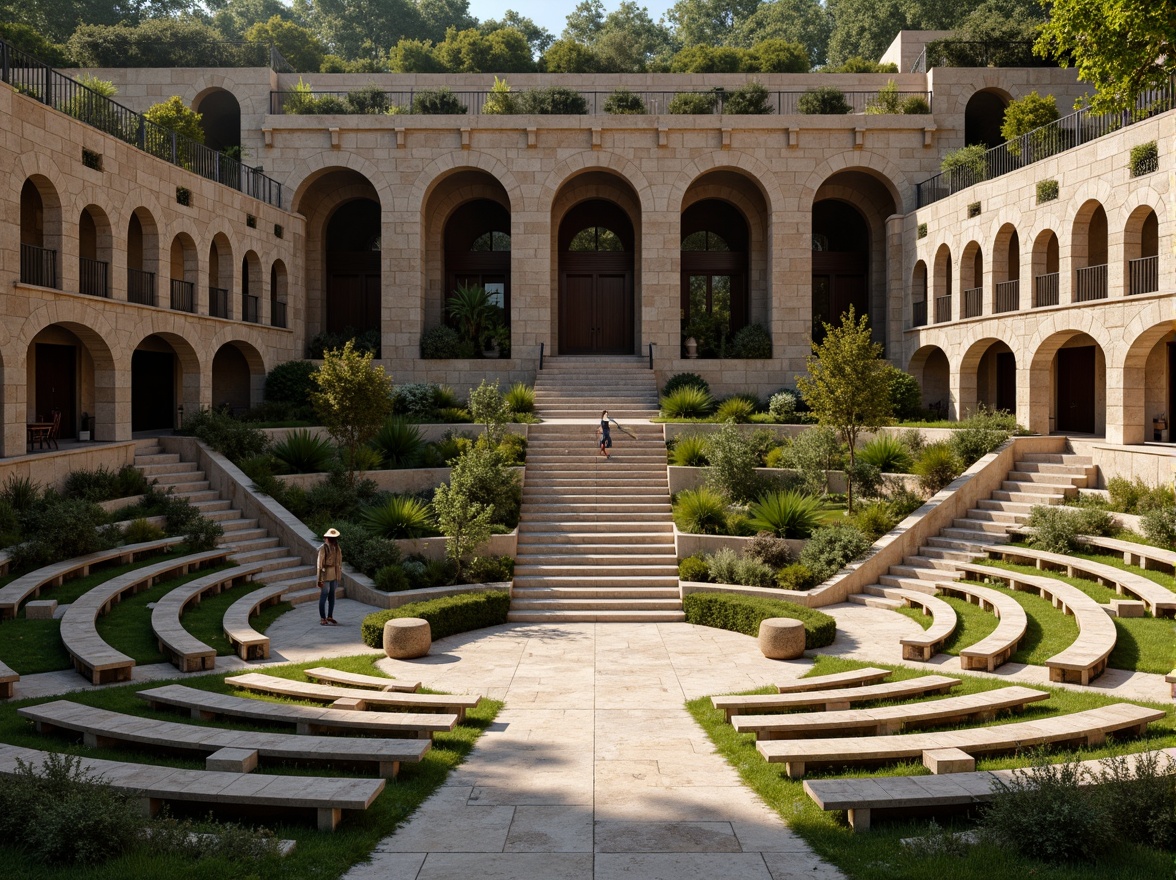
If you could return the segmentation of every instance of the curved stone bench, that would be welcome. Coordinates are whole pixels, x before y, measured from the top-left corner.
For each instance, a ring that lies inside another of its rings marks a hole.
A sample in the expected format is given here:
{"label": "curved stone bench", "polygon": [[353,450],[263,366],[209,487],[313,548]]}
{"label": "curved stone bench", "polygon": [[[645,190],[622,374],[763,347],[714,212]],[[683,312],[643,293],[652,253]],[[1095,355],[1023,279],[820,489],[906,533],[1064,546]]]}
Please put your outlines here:
{"label": "curved stone bench", "polygon": [[247,582],[264,568],[261,564],[235,568],[201,577],[167,593],[152,610],[151,625],[161,652],[182,672],[215,669],[216,650],[196,638],[183,627],[181,617],[189,605],[198,604],[206,596],[219,594],[222,590]]}
{"label": "curved stone bench", "polygon": [[15,688],[15,684],[20,678],[19,674],[2,662],[0,662],[0,699],[8,699],[14,696]]}
{"label": "curved stone bench", "polygon": [[362,732],[373,735],[410,735],[416,738],[431,738],[434,733],[452,731],[459,722],[455,714],[356,711],[258,700],[200,690],[181,685],[166,685],[138,691],[135,696],[144,700],[153,708],[166,707],[187,710],[194,719],[210,720],[218,718],[229,718],[294,726],[299,734]]}
{"label": "curved stone bench", "polygon": [[1176,697],[1176,670],[1173,671],[1165,676],[1165,681],[1171,685],[1171,694],[1174,700]]}
{"label": "curved stone bench", "polygon": [[891,670],[871,667],[830,674],[803,678],[777,686],[779,693],[794,693],[817,690],[853,687],[880,682],[891,674]]}
{"label": "curved stone bench", "polygon": [[322,682],[376,690],[402,692],[414,692],[420,689],[420,682],[411,683],[370,675],[349,672],[326,667],[317,667],[304,670],[304,675]]}
{"label": "curved stone bench", "polygon": [[1085,685],[1105,671],[1108,658],[1116,643],[1117,633],[1114,622],[1099,603],[1077,588],[1054,578],[1020,573],[972,563],[960,563],[955,566],[961,572],[1004,582],[1012,589],[1033,592],[1051,600],[1055,607],[1074,617],[1079,627],[1079,634],[1073,643],[1063,651],[1047,659],[1045,665],[1050,669],[1050,681],[1073,682]]}
{"label": "curved stone bench", "polygon": [[220,548],[155,563],[117,576],[91,589],[70,605],[61,620],[60,635],[77,671],[90,679],[93,684],[129,680],[135,661],[108,644],[97,632],[97,618],[105,613],[127,593],[134,593],[149,588],[161,580],[224,561],[230,551]]}
{"label": "curved stone bench", "polygon": [[481,696],[411,693],[368,690],[296,681],[260,673],[248,673],[224,679],[226,684],[238,688],[317,702],[333,703],[340,699],[373,707],[454,713],[461,721],[466,710],[477,707]]}
{"label": "curved stone bench", "polygon": [[1023,607],[1013,598],[995,589],[962,582],[944,582],[935,584],[939,592],[962,598],[994,614],[999,621],[995,630],[984,638],[960,651],[961,667],[965,670],[981,669],[991,672],[1004,663],[1014,654],[1026,632],[1028,619]]}
{"label": "curved stone bench", "polygon": [[[266,776],[262,785],[257,776],[235,772],[182,769],[149,764],[127,763],[83,757],[79,760],[81,768],[104,780],[116,790],[126,793],[143,803],[146,812],[154,816],[165,802],[182,802],[202,804],[214,809],[219,805],[246,806],[270,810],[311,809],[316,811],[319,831],[332,831],[338,826],[344,810],[366,810],[385,787],[385,780],[330,777]],[[0,777],[18,773],[18,760],[39,770],[51,753],[32,749],[0,744]]]}
{"label": "curved stone bench", "polygon": [[47,565],[19,577],[0,589],[0,620],[13,618],[17,615],[20,605],[28,599],[37,597],[42,589],[60,585],[65,579],[87,576],[95,565],[111,563],[121,565],[136,561],[140,557],[159,551],[183,542],[182,535],[117,547]]}
{"label": "curved stone bench", "polygon": [[848,708],[852,703],[879,700],[900,699],[947,691],[961,684],[960,679],[937,675],[928,675],[896,682],[887,682],[854,688],[779,694],[732,696],[712,696],[713,707],[723,710],[728,721],[735,715],[749,714],[766,711],[780,712],[789,710],[822,708],[827,711]]}
{"label": "curved stone bench", "polygon": [[251,659],[268,659],[270,651],[270,637],[256,631],[249,622],[253,615],[264,608],[280,602],[282,596],[289,588],[280,584],[264,586],[243,596],[231,605],[225,612],[222,623],[223,631],[240,658],[247,661]]}
{"label": "curved stone bench", "polygon": [[215,765],[218,753],[226,749],[241,750],[267,760],[321,763],[329,766],[358,764],[367,766],[385,778],[395,778],[402,762],[418,763],[431,746],[431,740],[332,736],[305,736],[296,734],[222,729],[145,718],[63,700],[18,709],[18,714],[34,722],[38,733],[69,731],[82,734],[86,746],[98,749],[125,743],[164,751],[179,750],[210,755]]}
{"label": "curved stone bench", "polygon": [[932,625],[918,636],[900,638],[903,659],[912,660],[929,661],[943,646],[946,641],[954,632],[958,624],[956,612],[949,604],[929,594],[907,589],[887,589],[887,595],[900,598],[909,607],[921,606],[925,616],[931,616],[933,620]]}
{"label": "curved stone bench", "polygon": [[784,763],[789,777],[800,778],[810,765],[843,765],[891,763],[907,760],[919,760],[926,750],[957,749],[972,756],[1016,751],[1036,745],[1059,744],[1093,746],[1102,744],[1109,734],[1142,736],[1148,724],[1166,717],[1164,710],[1150,709],[1128,703],[1117,703],[1094,709],[1063,715],[989,727],[977,727],[936,732],[877,736],[787,740],[761,740],[756,743],[757,750],[769,763]]}
{"label": "curved stone bench", "polygon": [[1108,537],[1083,535],[1076,538],[1078,542],[1084,545],[1101,549],[1112,550],[1122,555],[1124,563],[1144,569],[1154,569],[1176,574],[1176,551],[1136,543]]}

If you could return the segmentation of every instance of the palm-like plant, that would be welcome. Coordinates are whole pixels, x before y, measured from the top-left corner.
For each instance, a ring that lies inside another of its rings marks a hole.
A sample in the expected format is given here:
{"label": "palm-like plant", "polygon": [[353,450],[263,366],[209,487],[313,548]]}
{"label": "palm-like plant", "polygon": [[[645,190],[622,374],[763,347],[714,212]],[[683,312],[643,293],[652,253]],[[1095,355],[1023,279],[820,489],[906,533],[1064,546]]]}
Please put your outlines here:
{"label": "palm-like plant", "polygon": [[272,455],[293,473],[320,473],[326,471],[336,456],[335,447],[329,441],[305,429],[299,429],[288,434],[271,448]]}
{"label": "palm-like plant", "polygon": [[671,418],[703,418],[710,414],[714,406],[714,401],[708,391],[692,385],[684,385],[661,397],[660,402],[660,407],[664,415]]}
{"label": "palm-like plant", "polygon": [[458,324],[458,328],[462,335],[478,344],[480,348],[484,332],[488,328],[496,313],[496,308],[483,286],[459,284],[445,303],[447,314]]}
{"label": "palm-like plant", "polygon": [[679,437],[671,454],[671,461],[673,465],[689,467],[700,467],[708,465],[707,452],[708,443],[706,437],[691,434]]}
{"label": "palm-like plant", "polygon": [[887,434],[883,434],[874,438],[857,452],[857,461],[866,463],[885,473],[908,473],[913,463],[908,446],[897,438]]}
{"label": "palm-like plant", "polygon": [[535,393],[533,388],[521,382],[515,382],[504,395],[508,406],[513,413],[528,413],[533,412],[535,403]]}
{"label": "palm-like plant", "polygon": [[378,451],[387,467],[394,469],[416,467],[420,461],[424,446],[421,434],[417,427],[402,417],[394,416],[388,418],[372,441],[372,447]]}
{"label": "palm-like plant", "polygon": [[807,538],[820,524],[822,506],[821,501],[813,496],[790,490],[764,493],[749,505],[751,526],[759,530],[769,532],[779,538]]}
{"label": "palm-like plant", "polygon": [[674,520],[681,531],[696,534],[720,534],[725,530],[727,504],[723,496],[705,487],[693,490],[684,490],[677,495],[674,506]]}
{"label": "palm-like plant", "polygon": [[372,532],[381,537],[388,539],[416,538],[433,533],[435,529],[429,507],[426,503],[413,496],[393,495],[383,503],[365,508],[361,513],[364,522]]}
{"label": "palm-like plant", "polygon": [[732,421],[739,423],[749,422],[756,411],[757,403],[742,396],[735,396],[721,402],[716,411],[716,417],[721,422]]}

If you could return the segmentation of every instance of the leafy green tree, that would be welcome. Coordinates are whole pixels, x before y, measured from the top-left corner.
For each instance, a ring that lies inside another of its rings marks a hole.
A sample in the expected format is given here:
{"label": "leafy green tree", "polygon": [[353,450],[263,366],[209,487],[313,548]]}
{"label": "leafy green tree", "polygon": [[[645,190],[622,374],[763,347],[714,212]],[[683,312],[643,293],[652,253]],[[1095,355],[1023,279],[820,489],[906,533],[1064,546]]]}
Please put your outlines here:
{"label": "leafy green tree", "polygon": [[749,51],[731,47],[696,44],[687,47],[674,54],[669,63],[671,72],[680,73],[734,73],[748,70],[749,58]]}
{"label": "leafy green tree", "polygon": [[850,477],[855,471],[855,448],[858,437],[863,431],[872,431],[892,420],[889,377],[881,343],[872,342],[867,315],[856,318],[852,306],[838,326],[824,325],[825,337],[821,342],[812,344],[813,352],[806,360],[808,374],[798,379],[797,387],[805,401],[821,425],[833,429],[848,448],[847,487],[847,509],[853,512],[853,486]]}
{"label": "leafy green tree", "polygon": [[601,66],[600,61],[589,47],[574,40],[562,38],[553,43],[540,59],[540,66],[543,71],[557,73],[588,73],[597,72]]}
{"label": "leafy green tree", "polygon": [[484,427],[486,436],[492,445],[497,446],[502,439],[506,424],[510,419],[511,411],[506,399],[500,390],[497,379],[490,385],[483,379],[477,388],[471,389],[468,396],[468,408],[473,419]]}
{"label": "leafy green tree", "polygon": [[279,15],[275,15],[266,21],[254,24],[245,31],[243,36],[246,41],[273,45],[297,72],[314,72],[320,69],[325,54],[324,47],[312,31]]}
{"label": "leafy green tree", "polygon": [[1176,15],[1171,2],[1152,0],[1052,0],[1048,19],[1034,48],[1039,54],[1056,56],[1064,66],[1072,56],[1080,78],[1097,89],[1088,104],[1094,112],[1124,112],[1132,109],[1138,96],[1147,90],[1163,87],[1176,72]]}
{"label": "leafy green tree", "polygon": [[319,389],[311,394],[311,402],[322,425],[345,453],[344,459],[348,464],[348,485],[355,486],[354,464],[358,450],[370,442],[379,431],[392,408],[392,381],[382,366],[372,364],[372,352],[361,354],[355,350],[354,340],[348,340],[343,348],[324,352],[323,362],[313,377]]}
{"label": "leafy green tree", "polygon": [[1001,135],[1008,143],[1008,150],[1013,155],[1021,155],[1021,137],[1059,119],[1059,112],[1053,95],[1043,97],[1035,90],[1009,103],[1006,108],[1001,128]]}
{"label": "leafy green tree", "polygon": [[332,53],[349,60],[359,58],[382,59],[390,48],[403,38],[423,38],[425,29],[417,6],[410,0],[307,0],[294,6],[296,14],[303,14],[309,26]]}
{"label": "leafy green tree", "polygon": [[836,67],[855,55],[870,60],[879,59],[901,29],[930,30],[953,30],[975,6],[975,0],[828,0],[826,7],[833,20],[828,52],[828,62]]}
{"label": "leafy green tree", "polygon": [[13,21],[0,22],[0,37],[15,47],[52,66],[61,67],[70,65],[70,60],[64,45],[52,42],[31,26]]}
{"label": "leafy green tree", "polygon": [[172,96],[165,101],[156,103],[142,113],[147,120],[157,125],[200,143],[204,142],[204,131],[201,114],[189,108],[179,96]]}
{"label": "leafy green tree", "polygon": [[393,72],[416,73],[432,73],[443,72],[443,67],[434,54],[432,41],[415,39],[402,39],[393,46],[389,53],[389,70]]}
{"label": "leafy green tree", "polygon": [[553,35],[530,18],[525,16],[514,10],[508,9],[500,19],[487,19],[478,26],[485,34],[504,28],[511,28],[524,34],[531,48],[532,54],[537,57],[542,55],[551,46],[555,39]]}
{"label": "leafy green tree", "polygon": [[590,49],[599,61],[601,70],[609,72],[643,72],[657,59],[669,54],[673,44],[669,31],[650,17],[648,9],[630,0],[623,0],[616,9],[606,15],[601,0],[582,0],[568,17],[562,39],[574,41]]}
{"label": "leafy green tree", "polygon": [[[464,571],[465,561],[474,554],[479,547],[489,541],[492,533],[492,518],[495,506],[480,503],[470,498],[460,487],[452,483],[439,486],[434,492],[433,507],[440,530],[446,537],[446,555],[454,562],[456,575],[454,580],[460,582]],[[453,472],[462,464],[460,459]]]}
{"label": "leafy green tree", "polygon": [[749,50],[749,66],[762,73],[801,73],[808,72],[810,68],[809,55],[802,44],[782,39],[772,38],[759,41]]}
{"label": "leafy green tree", "polygon": [[245,34],[252,26],[268,22],[275,16],[285,21],[295,22],[291,9],[278,0],[230,0],[216,10],[211,19],[212,26],[221,34],[223,39],[232,41],[246,39]]}
{"label": "leafy green tree", "polygon": [[137,26],[88,24],[78,27],[70,37],[67,46],[68,52],[80,66],[91,67],[205,67],[211,64],[210,54],[213,47],[217,48],[216,62],[230,66],[257,61],[241,56],[238,48],[221,45],[223,37],[217,30],[197,20],[158,19],[145,21]]}
{"label": "leafy green tree", "polygon": [[521,32],[508,28],[485,34],[474,28],[459,31],[452,27],[445,33],[445,39],[434,47],[433,53],[443,70],[451,72],[526,72],[534,69],[535,65],[530,53],[530,47],[525,37]]}
{"label": "leafy green tree", "polygon": [[751,15],[741,21],[734,27],[731,38],[735,45],[750,47],[767,40],[782,40],[803,46],[809,61],[816,65],[824,64],[827,58],[828,46],[832,25],[832,18],[819,0],[774,0],[761,4]]}
{"label": "leafy green tree", "polygon": [[448,30],[452,28],[462,31],[478,27],[478,20],[469,12],[469,0],[416,0],[421,27],[418,36],[438,42],[444,39]]}
{"label": "leafy green tree", "polygon": [[717,46],[728,44],[737,26],[757,11],[762,0],[678,0],[667,12],[666,17],[674,26],[674,37],[684,46],[702,45]]}
{"label": "leafy green tree", "polygon": [[603,27],[605,17],[604,6],[602,0],[581,0],[567,16],[565,22],[565,28],[560,38],[588,45],[592,44]]}

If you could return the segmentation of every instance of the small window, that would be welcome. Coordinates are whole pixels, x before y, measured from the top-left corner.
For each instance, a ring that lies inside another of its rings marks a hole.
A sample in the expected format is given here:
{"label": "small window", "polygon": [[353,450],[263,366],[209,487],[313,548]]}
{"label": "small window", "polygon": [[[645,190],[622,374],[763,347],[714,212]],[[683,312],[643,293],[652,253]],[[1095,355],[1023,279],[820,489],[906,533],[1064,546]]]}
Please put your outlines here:
{"label": "small window", "polygon": [[698,231],[686,236],[682,241],[681,250],[690,251],[730,252],[730,248],[725,239],[715,233],[708,231]]}
{"label": "small window", "polygon": [[496,231],[484,233],[474,240],[470,248],[470,252],[509,252],[511,248],[511,238],[508,233]]}
{"label": "small window", "polygon": [[609,229],[602,227],[589,227],[578,232],[572,239],[569,245],[569,252],[624,252],[624,246],[619,236]]}

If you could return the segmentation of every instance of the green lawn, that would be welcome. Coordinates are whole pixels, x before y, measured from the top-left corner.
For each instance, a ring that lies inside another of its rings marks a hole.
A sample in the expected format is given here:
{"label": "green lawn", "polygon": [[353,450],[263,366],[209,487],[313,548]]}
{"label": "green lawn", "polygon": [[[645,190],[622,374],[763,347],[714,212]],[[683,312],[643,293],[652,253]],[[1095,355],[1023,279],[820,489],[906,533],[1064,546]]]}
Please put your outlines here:
{"label": "green lawn", "polygon": [[[819,853],[854,880],[987,880],[1028,877],[1055,880],[1135,880],[1172,877],[1172,855],[1125,843],[1118,844],[1098,864],[1074,866],[1036,862],[1001,848],[983,845],[970,848],[962,855],[928,853],[903,847],[901,839],[928,833],[928,819],[876,824],[871,832],[857,835],[849,830],[842,815],[822,812],[803,792],[802,781],[788,779],[781,765],[770,765],[755,752],[753,736],[736,733],[706,697],[688,702],[688,709],[746,783]],[[1043,687],[1051,693],[1051,700],[1028,707],[1024,712],[993,722],[998,724],[1088,709],[1115,701],[1098,695]],[[1176,706],[1158,705],[1169,715],[1150,727],[1146,738],[1081,751],[1080,758],[1084,760],[1121,752],[1172,746],[1176,741]],[[928,773],[921,765],[910,764],[871,770],[854,767],[849,773],[818,770],[810,776],[872,776]],[[810,674],[821,675],[880,663],[864,663],[820,656]],[[1004,681],[959,675],[963,683],[951,693],[958,695],[1004,687]],[[978,770],[1024,765],[1024,758],[998,757],[977,760]],[[888,666],[896,670],[891,679],[899,680],[926,673],[906,667]],[[948,827],[969,828],[968,820],[961,819]]]}
{"label": "green lawn", "polygon": [[[449,771],[463,761],[482,732],[488,727],[503,704],[484,699],[478,708],[467,713],[467,720],[451,733],[435,735],[434,746],[419,765],[403,765],[399,779],[390,782],[368,811],[347,816],[334,834],[318,833],[309,822],[287,824],[266,822],[279,838],[295,839],[297,847],[291,855],[277,862],[253,863],[208,859],[195,863],[179,856],[160,856],[141,850],[94,869],[54,868],[32,862],[16,848],[0,846],[5,880],[157,880],[164,877],[204,880],[263,877],[267,880],[301,880],[305,878],[337,878],[356,862],[362,862],[377,842],[401,824],[445,779]],[[32,725],[15,715],[17,708],[46,700],[12,701],[0,707],[0,741],[31,747],[127,761],[201,768],[204,761],[142,752],[132,749],[86,749],[64,737],[47,738],[34,732]],[[223,683],[224,673],[179,678],[166,682],[141,683],[66,695],[70,700],[137,715],[218,727],[287,730],[291,728],[261,728],[251,725],[192,721],[186,715],[152,710],[133,695],[137,690],[173,682],[220,693],[236,692]],[[318,664],[368,674],[383,674],[372,665],[382,653],[266,668],[267,673],[304,681],[301,670]],[[254,772],[325,776],[350,774],[295,765],[265,766]]]}
{"label": "green lawn", "polygon": [[[249,592],[260,587],[259,583],[251,582],[223,591],[217,595],[203,599],[199,605],[189,607],[182,616],[181,623],[190,634],[216,650],[218,656],[227,656],[235,653],[224,633],[222,624],[225,611],[236,601]],[[281,602],[267,607],[251,618],[250,623],[257,632],[265,633],[270,625],[280,616],[293,608],[289,602]]]}

